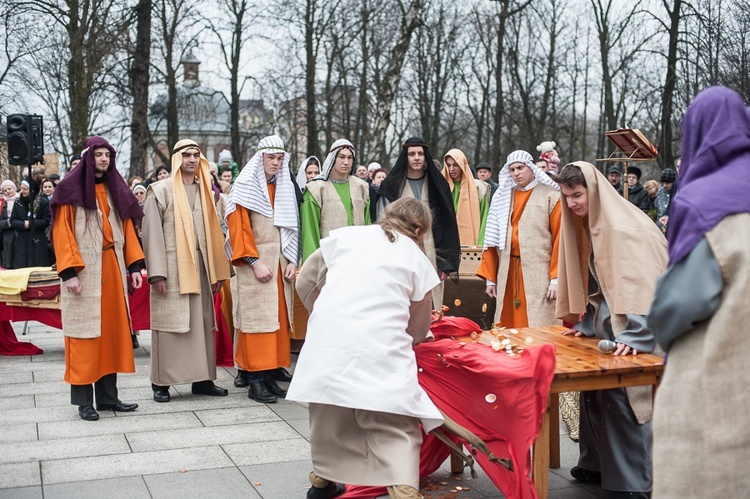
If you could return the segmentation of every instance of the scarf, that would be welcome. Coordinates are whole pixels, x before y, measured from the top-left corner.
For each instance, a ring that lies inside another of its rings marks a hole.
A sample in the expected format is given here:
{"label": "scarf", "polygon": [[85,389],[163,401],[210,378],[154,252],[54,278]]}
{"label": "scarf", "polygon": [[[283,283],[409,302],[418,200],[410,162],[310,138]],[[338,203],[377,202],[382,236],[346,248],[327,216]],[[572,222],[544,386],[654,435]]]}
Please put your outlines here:
{"label": "scarf", "polygon": [[450,176],[446,161],[449,156],[458,164],[462,172],[462,177],[459,189],[460,189],[458,204],[456,211],[457,224],[460,241],[466,245],[472,246],[476,245],[480,229],[481,219],[480,214],[478,194],[473,175],[467,159],[463,152],[458,149],[452,149],[444,155],[443,169],[442,174],[448,183],[451,191],[454,191],[454,183]]}
{"label": "scarf", "polygon": [[682,123],[682,159],[678,183],[673,186],[672,200],[669,206],[669,220],[667,234],[670,247],[670,265],[674,265],[687,256],[700,240],[724,218],[733,214],[750,212],[750,197],[747,188],[750,183],[750,109],[745,106],[741,96],[728,88],[720,87],[711,87],[700,93],[689,106]]}
{"label": "scarf", "polygon": [[298,186],[301,191],[304,191],[307,183],[306,169],[310,162],[313,158],[320,166],[320,160],[315,156],[309,156],[301,164],[297,173],[296,180]]}
{"label": "scarf", "polygon": [[[499,251],[505,249],[508,228],[510,224],[510,214],[513,194],[515,190],[527,191],[532,189],[540,183],[559,191],[559,185],[554,181],[534,163],[533,158],[527,151],[518,150],[509,154],[503,167],[499,173],[498,180],[498,187],[491,201],[485,231],[484,248],[496,247]],[[509,168],[513,163],[525,163],[534,173],[535,179],[522,189],[518,188],[510,175]]]}
{"label": "scarf", "polygon": [[[183,151],[190,148],[201,150],[195,141],[185,138],[174,145],[171,161],[171,170],[173,194],[174,215],[180,294],[201,294],[200,281],[196,259],[196,235],[192,215],[181,173]],[[213,192],[208,162],[201,152],[199,167],[194,172],[198,179],[200,199],[207,242],[207,255],[209,283],[213,284],[228,279],[230,275],[228,261],[224,255],[222,244],[224,238],[213,201]]]}
{"label": "scarf", "polygon": [[72,205],[81,206],[88,210],[97,210],[95,187],[95,165],[94,150],[98,148],[107,148],[110,152],[110,165],[104,175],[105,180],[114,208],[121,220],[143,218],[143,212],[127,183],[120,174],[116,167],[116,152],[105,138],[98,136],[92,136],[85,141],[81,161],[57,185],[51,204],[51,212],[54,213],[54,207],[60,205]]}
{"label": "scarf", "polygon": [[667,258],[666,240],[651,219],[633,204],[626,200],[615,191],[605,176],[590,163],[582,162],[571,163],[581,168],[587,184],[588,216],[580,217],[568,208],[564,194],[561,201],[562,215],[558,266],[558,292],[556,310],[557,318],[578,323],[581,314],[585,312],[589,294],[589,261],[592,251],[595,259],[597,275],[600,285],[607,290],[609,298],[608,304],[613,314],[632,314],[645,315],[653,299],[657,280],[666,268]]}
{"label": "scarf", "polygon": [[[238,205],[269,218],[273,217],[274,225],[280,229],[282,252],[289,262],[297,262],[299,258],[299,214],[296,195],[291,176],[287,174],[291,155],[284,150],[284,142],[280,137],[273,135],[262,139],[259,143],[255,154],[241,171],[234,183],[227,205],[225,218],[236,210]],[[269,154],[284,153],[283,164],[275,178],[276,188],[275,200],[272,206],[268,192],[267,182],[263,165],[263,157],[265,153]]]}
{"label": "scarf", "polygon": [[448,274],[458,271],[461,255],[460,243],[454,206],[450,186],[434,163],[428,148],[423,139],[416,137],[411,137],[404,142],[398,158],[391,171],[381,184],[378,190],[379,195],[392,202],[400,197],[404,188],[408,188],[406,177],[408,166],[408,147],[423,146],[425,158],[425,172],[428,191],[429,204],[433,215],[432,233],[435,243],[438,269]]}
{"label": "scarf", "polygon": [[328,180],[336,158],[339,151],[343,149],[350,149],[356,159],[356,153],[353,144],[346,139],[339,139],[333,143],[325,160],[321,168],[321,173],[310,181],[319,180]]}

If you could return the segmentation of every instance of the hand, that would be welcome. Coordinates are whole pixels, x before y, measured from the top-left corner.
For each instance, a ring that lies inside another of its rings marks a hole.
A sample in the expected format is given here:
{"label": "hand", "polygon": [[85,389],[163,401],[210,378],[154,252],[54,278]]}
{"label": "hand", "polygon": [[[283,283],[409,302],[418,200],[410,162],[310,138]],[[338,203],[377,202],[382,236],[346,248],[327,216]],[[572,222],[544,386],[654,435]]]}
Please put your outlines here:
{"label": "hand", "polygon": [[566,336],[573,335],[576,337],[580,337],[584,336],[584,333],[576,330],[574,329],[568,329],[564,331],[563,330],[562,335]]}
{"label": "hand", "polygon": [[494,298],[498,297],[497,296],[497,286],[493,284],[494,285],[487,285],[486,288],[486,293],[489,297]]}
{"label": "hand", "polygon": [[549,300],[556,300],[557,294],[557,284],[553,284],[551,283],[548,288],[547,295],[546,293],[546,298]]}
{"label": "hand", "polygon": [[168,295],[167,294],[166,285],[166,279],[158,279],[160,280],[153,281],[151,284],[153,289],[157,292],[164,296]]}
{"label": "hand", "polygon": [[141,288],[143,281],[142,275],[141,275],[140,271],[133,273],[130,275],[132,287],[135,289],[137,289]]}
{"label": "hand", "polygon": [[438,270],[438,274],[440,279],[440,281],[444,281],[448,278],[448,274],[442,271],[443,270]]}
{"label": "hand", "polygon": [[[616,348],[612,355],[619,356],[617,355],[623,356],[628,355],[631,351],[631,347],[628,346],[622,343],[617,343],[617,344]],[[638,354],[637,350],[633,349],[632,348],[632,352],[633,356]]]}
{"label": "hand", "polygon": [[659,224],[664,227],[666,228],[668,224],[669,217],[667,216],[663,216],[659,218]]}
{"label": "hand", "polygon": [[270,281],[273,277],[273,273],[271,271],[261,260],[257,260],[252,266],[253,271],[255,276],[257,280],[263,283]]}
{"label": "hand", "polygon": [[69,293],[76,294],[81,293],[82,289],[81,282],[77,276],[71,278],[65,282],[66,287]]}
{"label": "hand", "polygon": [[296,265],[293,263],[288,263],[284,273],[284,277],[288,282],[292,282],[295,278],[296,274]]}
{"label": "hand", "polygon": [[28,229],[29,227],[29,221],[27,220],[25,221],[24,222],[24,229]]}

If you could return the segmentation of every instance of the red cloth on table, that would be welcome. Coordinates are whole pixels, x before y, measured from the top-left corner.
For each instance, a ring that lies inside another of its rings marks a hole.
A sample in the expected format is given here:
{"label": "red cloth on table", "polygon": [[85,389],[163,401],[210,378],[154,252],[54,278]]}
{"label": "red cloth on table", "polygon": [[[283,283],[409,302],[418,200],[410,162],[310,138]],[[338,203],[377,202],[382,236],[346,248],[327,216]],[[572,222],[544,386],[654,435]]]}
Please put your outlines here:
{"label": "red cloth on table", "polygon": [[222,300],[221,293],[214,294],[214,310],[217,329],[215,333],[216,347],[216,365],[222,367],[234,367],[234,358],[233,345],[229,329],[222,310]]}
{"label": "red cloth on table", "polygon": [[[542,415],[545,411],[555,366],[555,348],[551,345],[526,347],[522,355],[510,358],[503,351],[497,352],[487,345],[476,343],[463,343],[449,339],[468,335],[473,331],[481,332],[481,327],[466,318],[445,317],[431,327],[436,338],[435,342],[421,344],[415,347],[420,383],[436,405],[449,417],[481,438],[498,458],[510,458],[515,470],[509,471],[488,459],[483,453],[477,451],[476,462],[507,498],[536,498],[537,494],[530,476],[531,466],[531,447],[541,428]],[[426,435],[420,453],[420,477],[424,478],[435,471],[449,455],[449,450],[434,436]],[[387,494],[384,487],[349,486],[343,498],[371,498]],[[490,393],[496,397],[494,401],[488,401]]]}

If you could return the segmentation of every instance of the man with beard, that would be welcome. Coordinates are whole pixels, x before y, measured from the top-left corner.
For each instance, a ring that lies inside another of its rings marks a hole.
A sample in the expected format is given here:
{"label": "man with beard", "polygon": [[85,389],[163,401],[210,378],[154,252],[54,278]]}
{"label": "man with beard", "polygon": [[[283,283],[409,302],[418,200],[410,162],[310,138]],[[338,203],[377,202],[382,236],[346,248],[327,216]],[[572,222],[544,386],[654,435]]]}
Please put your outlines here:
{"label": "man with beard", "polygon": [[340,227],[370,224],[369,187],[366,182],[350,174],[355,157],[355,150],[351,142],[345,139],[339,139],[333,143],[319,175],[311,179],[306,185],[300,210],[302,242],[302,261],[308,258],[320,245],[320,240],[328,236],[330,231]]}
{"label": "man with beard", "polygon": [[127,412],[135,410],[139,405],[120,402],[118,398],[117,373],[131,373],[135,372],[127,294],[127,275],[134,289],[140,288],[142,281],[139,264],[144,258],[132,220],[142,216],[141,208],[115,166],[115,151],[104,138],[95,136],[86,140],[81,164],[70,172],[58,185],[52,204],[54,215],[52,238],[57,256],[57,268],[64,287],[61,293],[63,330],[65,337],[65,381],[71,385],[71,403],[79,406],[80,419],[92,421],[100,418],[93,406],[95,390],[97,409]]}
{"label": "man with beard", "polygon": [[223,245],[224,237],[216,211],[211,183],[209,164],[194,141],[188,139],[179,141],[174,147],[172,157],[172,176],[150,186],[144,206],[145,214],[142,231],[143,245],[147,258],[151,291],[151,320],[152,332],[151,377],[155,402],[166,402],[170,400],[169,385],[192,383],[192,393],[213,396],[226,396],[228,391],[215,385],[216,374],[214,294],[229,276],[229,264],[224,253]]}
{"label": "man with beard", "polygon": [[[399,156],[390,173],[380,185],[377,211],[379,218],[388,204],[402,197],[413,197],[429,205],[433,214],[432,231],[424,240],[425,252],[443,281],[451,274],[458,272],[461,254],[456,217],[450,186],[434,163],[426,143],[420,137],[411,137],[404,142]],[[442,306],[444,287],[442,283],[432,290],[433,307],[439,310]]]}

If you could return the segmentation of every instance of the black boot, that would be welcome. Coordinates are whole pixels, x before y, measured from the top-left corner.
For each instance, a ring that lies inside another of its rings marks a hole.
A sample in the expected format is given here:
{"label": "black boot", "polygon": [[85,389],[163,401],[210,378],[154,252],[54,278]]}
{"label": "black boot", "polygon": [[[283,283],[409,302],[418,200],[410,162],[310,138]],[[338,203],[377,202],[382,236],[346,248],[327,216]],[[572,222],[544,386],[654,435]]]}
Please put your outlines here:
{"label": "black boot", "polygon": [[247,377],[248,372],[238,368],[237,374],[234,380],[234,386],[239,388],[242,387],[246,387],[249,385],[249,381]]}
{"label": "black boot", "polygon": [[287,369],[281,367],[272,371],[272,376],[275,381],[288,382],[292,382],[292,376]]}
{"label": "black boot", "polygon": [[133,349],[135,349],[139,348],[139,343],[137,335],[135,333],[131,333],[132,345]]}
{"label": "black boot", "polygon": [[283,398],[287,395],[287,391],[279,386],[276,382],[272,376],[267,376],[264,381],[267,388],[270,393],[277,397]]}
{"label": "black boot", "polygon": [[263,403],[277,403],[277,397],[270,392],[264,380],[249,380],[249,398],[257,401]]}
{"label": "black boot", "polygon": [[346,491],[346,487],[344,485],[334,482],[329,482],[327,486],[323,488],[312,487],[308,490],[307,495],[307,499],[332,499],[337,497],[341,495]]}

